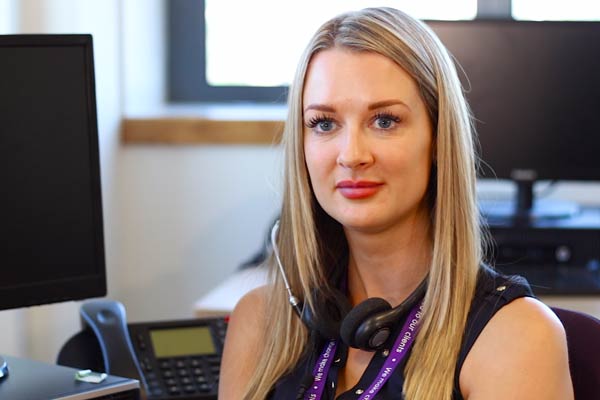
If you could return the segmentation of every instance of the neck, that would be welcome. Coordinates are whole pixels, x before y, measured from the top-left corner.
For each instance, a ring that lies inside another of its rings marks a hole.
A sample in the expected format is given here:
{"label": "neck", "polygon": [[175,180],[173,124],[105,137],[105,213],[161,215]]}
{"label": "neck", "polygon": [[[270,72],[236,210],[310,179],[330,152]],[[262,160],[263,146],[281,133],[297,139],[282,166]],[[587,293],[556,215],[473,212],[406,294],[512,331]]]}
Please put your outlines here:
{"label": "neck", "polygon": [[415,221],[376,233],[346,232],[349,246],[348,287],[351,302],[355,305],[370,297],[381,297],[390,303],[394,307],[406,299],[426,277],[430,267],[432,246],[429,230],[429,224],[426,219],[421,222]]}

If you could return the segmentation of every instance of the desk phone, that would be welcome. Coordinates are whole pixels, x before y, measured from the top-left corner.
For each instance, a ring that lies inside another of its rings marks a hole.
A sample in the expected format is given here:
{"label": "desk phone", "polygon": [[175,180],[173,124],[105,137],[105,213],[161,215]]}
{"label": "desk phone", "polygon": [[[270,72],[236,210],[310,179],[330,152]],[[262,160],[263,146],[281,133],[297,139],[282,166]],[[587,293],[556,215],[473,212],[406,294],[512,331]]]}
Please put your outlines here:
{"label": "desk phone", "polygon": [[61,365],[107,373],[119,376],[138,379],[142,388],[142,397],[149,400],[216,400],[217,396],[221,358],[227,325],[226,318],[208,318],[168,321],[126,323],[124,305],[110,300],[93,300],[82,304],[80,311],[82,319],[83,330],[71,338],[61,349],[57,363]]}
{"label": "desk phone", "polygon": [[149,399],[216,399],[219,378],[221,357],[226,331],[226,321],[221,318],[153,323],[142,323],[128,324],[128,328],[135,354],[139,362],[140,369],[145,378],[145,382]]}

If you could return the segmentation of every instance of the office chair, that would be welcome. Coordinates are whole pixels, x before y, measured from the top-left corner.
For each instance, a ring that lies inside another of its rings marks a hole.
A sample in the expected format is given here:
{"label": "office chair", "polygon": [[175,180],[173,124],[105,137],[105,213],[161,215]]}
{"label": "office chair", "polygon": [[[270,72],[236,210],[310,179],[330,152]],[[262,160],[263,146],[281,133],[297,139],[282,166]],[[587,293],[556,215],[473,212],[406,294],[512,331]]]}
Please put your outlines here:
{"label": "office chair", "polygon": [[596,400],[600,399],[600,320],[586,314],[574,311],[553,307],[552,309],[561,321],[565,329],[568,343],[568,350],[571,376],[574,389],[575,400]]}

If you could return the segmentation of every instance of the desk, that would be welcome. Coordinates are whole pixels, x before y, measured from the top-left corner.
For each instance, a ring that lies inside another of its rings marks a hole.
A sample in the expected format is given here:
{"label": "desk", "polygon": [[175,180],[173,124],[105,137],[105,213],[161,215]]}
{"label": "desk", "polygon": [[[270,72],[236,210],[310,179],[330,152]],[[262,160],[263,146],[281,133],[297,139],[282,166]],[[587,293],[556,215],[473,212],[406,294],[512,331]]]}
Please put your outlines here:
{"label": "desk", "polygon": [[[202,297],[195,303],[194,310],[197,317],[218,316],[229,314],[243,295],[255,288],[267,283],[267,270],[263,267],[256,267],[237,271],[229,278]],[[549,306],[569,309],[586,313],[594,316],[600,319],[600,296],[541,296],[539,299]]]}
{"label": "desk", "polygon": [[241,297],[253,289],[267,283],[267,278],[268,272],[265,267],[255,267],[237,271],[230,277],[203,296],[194,305],[195,315],[200,318],[227,315],[231,312]]}
{"label": "desk", "polygon": [[74,377],[77,369],[43,363],[36,361],[8,356],[4,356],[8,364],[9,374],[0,381],[0,399],[5,400],[82,400],[102,398],[113,398],[123,400],[140,400],[139,384],[137,380],[112,376],[108,376],[103,382],[97,384],[75,381]]}

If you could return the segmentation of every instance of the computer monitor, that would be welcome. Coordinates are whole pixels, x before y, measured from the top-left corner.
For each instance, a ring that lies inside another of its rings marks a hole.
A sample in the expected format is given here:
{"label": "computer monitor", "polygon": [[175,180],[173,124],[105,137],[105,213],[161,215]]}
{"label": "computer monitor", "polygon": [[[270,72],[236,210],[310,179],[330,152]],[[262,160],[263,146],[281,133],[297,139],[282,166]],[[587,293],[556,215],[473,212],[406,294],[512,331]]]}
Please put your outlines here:
{"label": "computer monitor", "polygon": [[99,158],[92,37],[88,35],[0,35],[0,151],[0,310],[102,296],[106,294],[106,282]]}
{"label": "computer monitor", "polygon": [[480,177],[515,180],[518,186],[515,214],[529,214],[535,211],[540,216],[561,216],[561,212],[553,213],[552,209],[536,209],[532,189],[535,180],[586,181],[600,181],[600,22],[545,22],[498,20],[477,20],[473,21],[427,21],[455,58],[468,100],[474,114],[481,150],[482,163]]}

